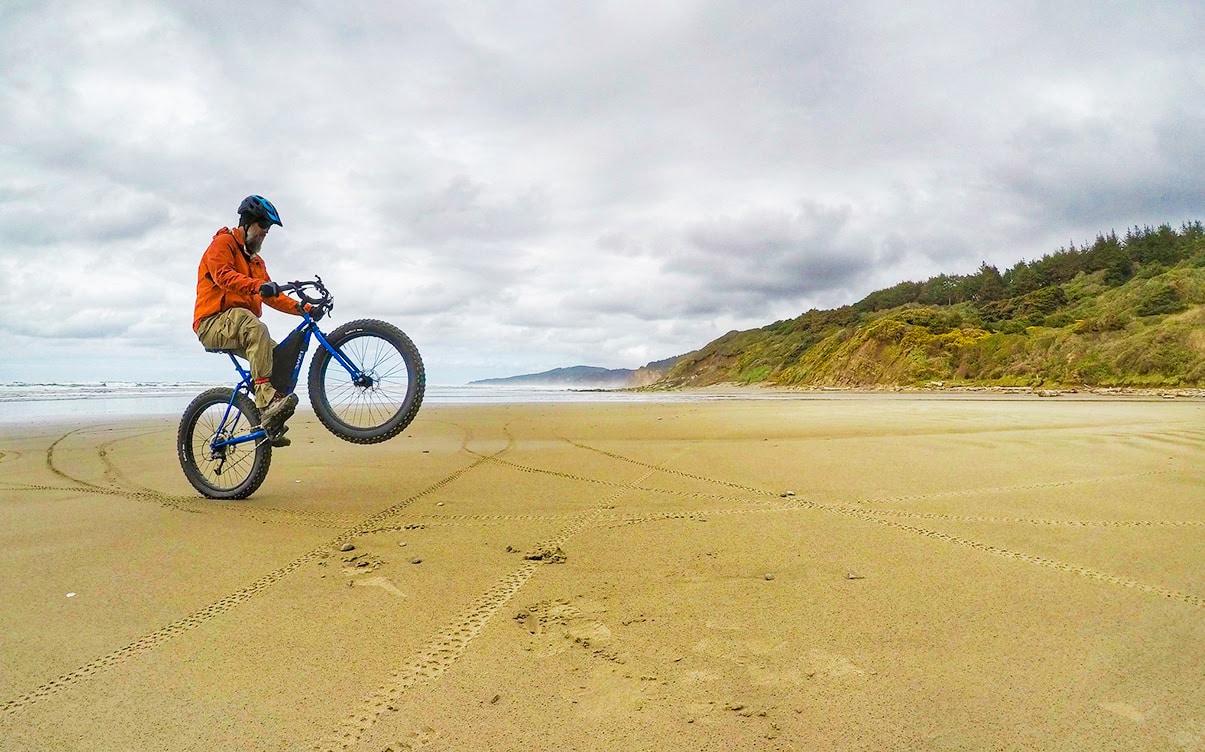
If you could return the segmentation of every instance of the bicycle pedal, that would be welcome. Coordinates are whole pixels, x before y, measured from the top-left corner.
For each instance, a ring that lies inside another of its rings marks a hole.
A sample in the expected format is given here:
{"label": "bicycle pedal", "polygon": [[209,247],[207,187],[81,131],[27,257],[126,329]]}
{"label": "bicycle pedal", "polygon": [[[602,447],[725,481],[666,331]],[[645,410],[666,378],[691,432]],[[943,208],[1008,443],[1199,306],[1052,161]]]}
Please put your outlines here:
{"label": "bicycle pedal", "polygon": [[289,426],[285,425],[275,430],[265,430],[268,442],[272,446],[278,448],[285,447],[291,445],[291,440],[283,435],[289,430]]}

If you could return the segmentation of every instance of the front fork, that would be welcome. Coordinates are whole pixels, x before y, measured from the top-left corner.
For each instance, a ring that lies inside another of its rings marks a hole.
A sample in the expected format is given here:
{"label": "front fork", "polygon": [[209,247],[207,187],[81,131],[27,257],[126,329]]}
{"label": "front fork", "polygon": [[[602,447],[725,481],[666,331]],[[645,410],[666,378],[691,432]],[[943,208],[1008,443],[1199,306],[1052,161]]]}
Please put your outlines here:
{"label": "front fork", "polygon": [[352,379],[352,383],[358,387],[367,388],[374,386],[374,379],[368,374],[362,371],[339,350],[330,344],[323,333],[314,327],[313,333],[317,338],[321,346],[325,348],[335,361],[339,363],[348,373]]}

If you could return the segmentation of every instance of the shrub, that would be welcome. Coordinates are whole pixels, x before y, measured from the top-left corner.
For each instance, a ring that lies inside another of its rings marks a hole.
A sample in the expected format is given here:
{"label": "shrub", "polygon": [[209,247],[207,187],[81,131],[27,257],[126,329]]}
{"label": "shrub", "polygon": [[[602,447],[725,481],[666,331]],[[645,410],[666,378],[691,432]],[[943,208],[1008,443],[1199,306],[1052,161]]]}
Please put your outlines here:
{"label": "shrub", "polygon": [[1073,327],[1073,332],[1080,334],[1119,331],[1125,329],[1130,320],[1129,316],[1115,311],[1109,311],[1083,320],[1077,321]]}
{"label": "shrub", "polygon": [[1188,306],[1181,298],[1176,289],[1170,286],[1163,286],[1141,300],[1135,308],[1136,315],[1143,316],[1161,315],[1175,313],[1185,310]]}
{"label": "shrub", "polygon": [[1076,364],[1072,370],[1073,374],[1083,383],[1090,386],[1097,386],[1108,385],[1116,382],[1117,373],[1111,365],[1091,356]]}
{"label": "shrub", "polygon": [[739,374],[738,379],[739,382],[747,384],[759,383],[765,381],[769,375],[771,370],[770,366],[766,365],[761,365],[746,370]]}
{"label": "shrub", "polygon": [[884,343],[897,343],[902,339],[907,327],[903,322],[893,319],[883,319],[869,326],[866,332],[866,336],[871,339]]}

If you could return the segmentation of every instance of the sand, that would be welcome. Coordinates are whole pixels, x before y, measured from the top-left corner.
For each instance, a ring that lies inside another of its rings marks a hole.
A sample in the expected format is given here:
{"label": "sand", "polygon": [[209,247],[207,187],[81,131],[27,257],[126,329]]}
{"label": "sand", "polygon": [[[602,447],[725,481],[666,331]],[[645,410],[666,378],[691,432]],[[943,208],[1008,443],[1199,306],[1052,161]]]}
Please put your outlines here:
{"label": "sand", "polygon": [[1205,401],[817,395],[807,398],[598,405],[427,406],[403,436],[377,447],[342,443],[304,412],[293,420],[293,447],[276,451],[267,483],[246,502],[204,501],[185,483],[174,454],[174,419],[0,430],[0,750],[985,750],[1205,750]]}

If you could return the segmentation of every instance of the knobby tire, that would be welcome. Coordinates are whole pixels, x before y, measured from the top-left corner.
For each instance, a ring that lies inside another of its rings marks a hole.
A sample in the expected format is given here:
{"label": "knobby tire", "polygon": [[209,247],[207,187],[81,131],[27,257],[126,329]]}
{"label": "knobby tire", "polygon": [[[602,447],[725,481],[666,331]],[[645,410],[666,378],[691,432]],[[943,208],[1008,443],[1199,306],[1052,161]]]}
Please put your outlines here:
{"label": "knobby tire", "polygon": [[248,442],[227,447],[216,456],[209,446],[211,440],[221,427],[227,436],[235,432],[242,434],[259,424],[259,413],[252,400],[241,392],[237,394],[225,427],[221,425],[231,399],[232,389],[225,387],[215,387],[196,397],[185,410],[180,423],[177,440],[178,456],[185,475],[191,485],[207,498],[229,500],[245,499],[257,490],[266,479],[271,460],[271,445],[265,441]]}
{"label": "knobby tire", "polygon": [[308,388],[312,408],[323,425],[335,435],[349,442],[360,444],[380,443],[396,436],[410,424],[420,408],[425,390],[425,372],[420,353],[407,335],[395,326],[384,321],[365,319],[346,323],[327,335],[328,342],[367,376],[364,382],[356,384],[343,366],[323,346],[317,349],[311,363]]}

